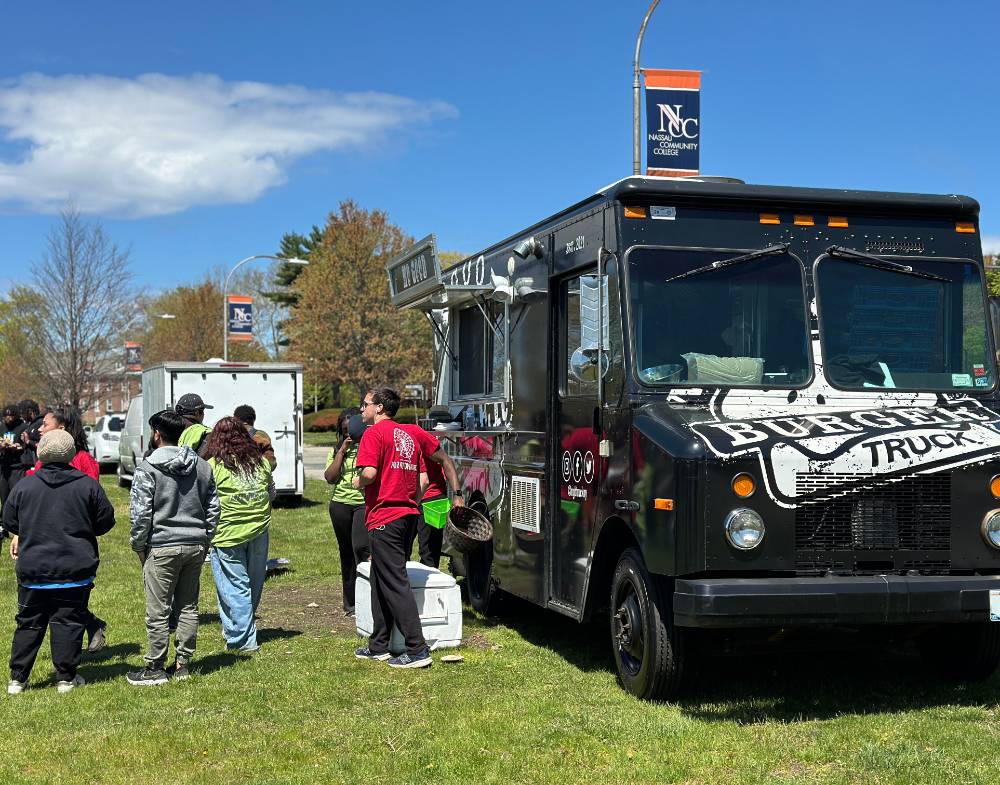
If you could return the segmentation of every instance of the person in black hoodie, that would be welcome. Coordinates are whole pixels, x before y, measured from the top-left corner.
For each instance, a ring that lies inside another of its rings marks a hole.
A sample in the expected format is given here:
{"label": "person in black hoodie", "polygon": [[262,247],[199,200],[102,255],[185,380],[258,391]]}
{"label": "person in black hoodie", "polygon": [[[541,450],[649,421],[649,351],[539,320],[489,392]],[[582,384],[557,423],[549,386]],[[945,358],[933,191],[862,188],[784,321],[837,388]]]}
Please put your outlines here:
{"label": "person in black hoodie", "polygon": [[104,491],[96,481],[68,465],[76,452],[73,437],[65,430],[57,429],[43,434],[37,449],[41,469],[17,483],[3,509],[3,528],[18,537],[16,548],[12,548],[18,582],[18,609],[10,659],[11,677],[7,694],[19,694],[25,687],[48,627],[58,692],[67,692],[85,683],[77,673],[86,623],[89,597],[99,563],[97,538],[114,527],[114,510]]}
{"label": "person in black hoodie", "polygon": [[[14,464],[20,464],[20,453],[22,448],[17,447],[14,432],[22,423],[18,406],[14,404],[7,404],[3,410],[3,425],[0,429],[0,506],[6,501],[12,486],[11,478],[14,473]],[[23,475],[22,471],[17,476],[17,480]]]}

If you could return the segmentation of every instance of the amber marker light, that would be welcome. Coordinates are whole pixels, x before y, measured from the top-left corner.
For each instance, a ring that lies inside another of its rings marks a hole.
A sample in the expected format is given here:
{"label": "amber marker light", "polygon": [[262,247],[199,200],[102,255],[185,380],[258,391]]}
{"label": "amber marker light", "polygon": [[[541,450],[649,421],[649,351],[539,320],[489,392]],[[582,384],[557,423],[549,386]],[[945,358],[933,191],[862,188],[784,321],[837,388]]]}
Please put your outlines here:
{"label": "amber marker light", "polygon": [[828,220],[828,226],[831,228],[849,228],[849,223],[847,217],[834,216],[830,216]]}
{"label": "amber marker light", "polygon": [[813,216],[809,215],[794,215],[794,224],[798,226],[814,226],[815,222]]}
{"label": "amber marker light", "polygon": [[1000,474],[992,478],[990,482],[990,490],[992,494],[995,498],[1000,499]]}
{"label": "amber marker light", "polygon": [[632,219],[643,219],[647,217],[647,211],[645,207],[639,206],[626,206],[624,209],[624,217]]}
{"label": "amber marker light", "polygon": [[654,498],[654,508],[658,510],[663,510],[670,511],[674,510],[674,499],[658,498]]}
{"label": "amber marker light", "polygon": [[976,229],[974,224],[970,222],[957,222],[956,225],[956,233],[967,233],[972,234],[976,233]]}
{"label": "amber marker light", "polygon": [[762,224],[767,224],[776,225],[781,223],[780,218],[778,214],[761,213],[758,221]]}
{"label": "amber marker light", "polygon": [[741,473],[733,477],[731,484],[734,494],[740,498],[749,498],[755,491],[755,479],[749,474],[745,473]]}

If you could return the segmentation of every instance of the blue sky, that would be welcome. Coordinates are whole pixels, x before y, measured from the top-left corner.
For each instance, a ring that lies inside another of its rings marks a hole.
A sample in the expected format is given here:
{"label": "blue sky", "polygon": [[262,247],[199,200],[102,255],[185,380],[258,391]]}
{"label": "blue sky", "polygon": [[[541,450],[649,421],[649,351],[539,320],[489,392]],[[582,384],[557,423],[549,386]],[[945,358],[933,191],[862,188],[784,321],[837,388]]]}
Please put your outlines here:
{"label": "blue sky", "polygon": [[[71,198],[132,252],[138,281],[151,291],[190,281],[248,255],[274,253],[283,232],[308,230],[344,199],[388,211],[391,219],[416,238],[435,232],[441,248],[471,253],[631,172],[631,56],[646,0],[382,3],[308,2],[172,3],[9,4],[0,35],[0,283],[8,283],[41,254],[56,211]],[[915,0],[817,2],[710,0],[684,4],[663,0],[650,23],[643,50],[644,67],[703,69],[701,170],[758,183],[967,194],[981,200],[984,241],[1000,248],[999,85],[995,51],[1000,2],[981,0],[952,4]]]}

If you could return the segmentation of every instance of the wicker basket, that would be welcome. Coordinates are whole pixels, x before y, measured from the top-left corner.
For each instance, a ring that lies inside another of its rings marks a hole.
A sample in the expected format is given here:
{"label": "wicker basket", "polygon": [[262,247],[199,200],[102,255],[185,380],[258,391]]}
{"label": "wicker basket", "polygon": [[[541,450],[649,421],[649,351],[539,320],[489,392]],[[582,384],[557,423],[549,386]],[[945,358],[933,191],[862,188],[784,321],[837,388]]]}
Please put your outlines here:
{"label": "wicker basket", "polygon": [[445,528],[445,536],[452,548],[466,554],[474,552],[492,539],[493,532],[490,520],[479,512],[467,506],[452,507],[448,515],[448,521]]}

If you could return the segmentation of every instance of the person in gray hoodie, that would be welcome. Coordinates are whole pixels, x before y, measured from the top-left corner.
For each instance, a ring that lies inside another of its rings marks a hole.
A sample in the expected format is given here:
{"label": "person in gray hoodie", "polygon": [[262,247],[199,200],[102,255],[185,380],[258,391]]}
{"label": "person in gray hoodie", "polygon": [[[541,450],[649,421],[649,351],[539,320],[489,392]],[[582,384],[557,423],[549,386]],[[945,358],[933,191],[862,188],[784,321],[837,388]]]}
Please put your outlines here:
{"label": "person in gray hoodie", "polygon": [[195,651],[198,623],[198,601],[201,573],[208,547],[219,520],[220,504],[211,467],[189,447],[178,447],[177,443],[187,424],[180,415],[170,409],[155,413],[149,420],[154,449],[135,470],[130,494],[131,544],[142,565],[146,604],[146,623],[149,646],[144,669],[126,674],[128,683],[137,686],[164,684],[170,677],[164,667],[169,650],[171,607],[178,609],[175,639],[176,662],[173,671],[174,680],[189,676],[188,664]]}

